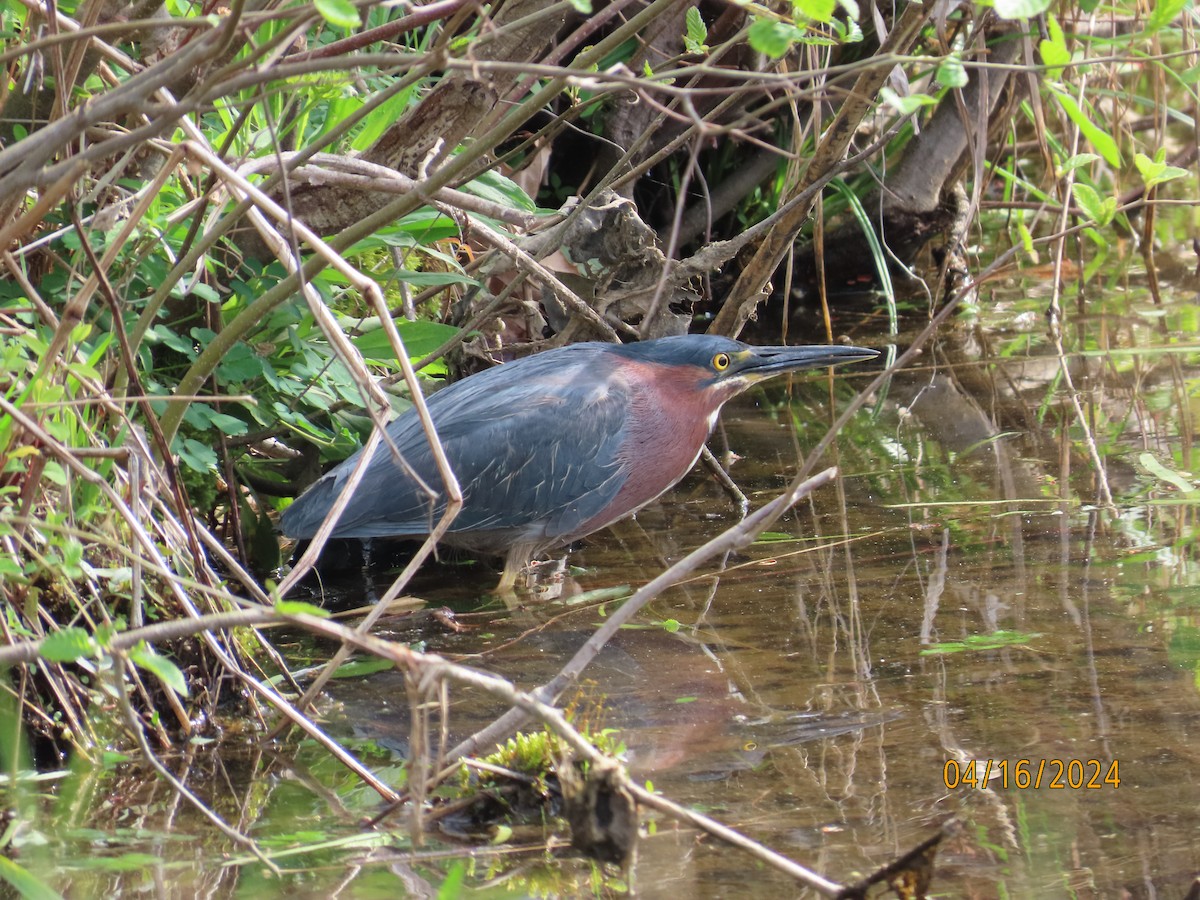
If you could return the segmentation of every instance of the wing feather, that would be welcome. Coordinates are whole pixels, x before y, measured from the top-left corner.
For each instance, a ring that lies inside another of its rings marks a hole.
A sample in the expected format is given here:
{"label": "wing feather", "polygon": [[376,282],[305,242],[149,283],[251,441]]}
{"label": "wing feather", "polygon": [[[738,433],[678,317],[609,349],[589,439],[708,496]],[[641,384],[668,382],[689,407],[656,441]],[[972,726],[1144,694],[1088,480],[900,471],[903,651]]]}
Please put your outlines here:
{"label": "wing feather", "polygon": [[[627,391],[619,377],[595,378],[602,349],[578,345],[486,371],[435,393],[427,402],[443,446],[464,491],[464,507],[451,526],[451,532],[495,532],[498,545],[515,539],[548,545],[571,535],[612,501],[626,478],[619,454],[626,437]],[[428,534],[446,507],[439,476],[418,418],[411,410],[387,426],[390,438],[413,471],[440,495],[430,499],[383,445],[376,451],[358,488],[334,530],[334,537],[373,537]],[[333,469],[285,511],[280,523],[284,532],[293,537],[312,537],[344,486],[360,454],[355,454]],[[480,536],[474,543],[487,546],[487,538]]]}

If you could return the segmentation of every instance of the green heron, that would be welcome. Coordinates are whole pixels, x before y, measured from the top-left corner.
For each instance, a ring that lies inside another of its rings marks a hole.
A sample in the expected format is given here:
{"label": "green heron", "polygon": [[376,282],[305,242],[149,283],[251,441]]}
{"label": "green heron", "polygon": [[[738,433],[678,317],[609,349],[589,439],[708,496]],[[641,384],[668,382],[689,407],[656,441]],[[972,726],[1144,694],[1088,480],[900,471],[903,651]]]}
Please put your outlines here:
{"label": "green heron", "polygon": [[[875,358],[877,351],[851,346],[755,347],[720,336],[686,335],[628,344],[582,343],[551,350],[472,375],[430,396],[427,405],[448,459],[462,487],[464,502],[444,541],[477,553],[507,557],[500,591],[511,591],[519,568],[545,550],[570,543],[637,511],[677,483],[694,465],[724,403],[757,382],[780,373]],[[331,535],[338,539],[428,535],[446,507],[444,497],[431,496],[398,464],[387,447],[380,445]],[[357,452],[321,478],[282,513],[281,529],[289,538],[311,538],[329,513],[358,459]],[[411,409],[388,425],[388,435],[410,468],[428,485],[439,485],[436,465],[417,415]]]}

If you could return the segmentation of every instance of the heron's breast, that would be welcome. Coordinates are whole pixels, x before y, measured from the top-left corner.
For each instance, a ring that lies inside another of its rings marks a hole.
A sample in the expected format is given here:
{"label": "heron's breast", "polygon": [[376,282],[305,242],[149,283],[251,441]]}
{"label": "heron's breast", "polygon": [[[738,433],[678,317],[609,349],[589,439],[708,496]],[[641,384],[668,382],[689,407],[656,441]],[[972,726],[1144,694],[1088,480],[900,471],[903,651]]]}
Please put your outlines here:
{"label": "heron's breast", "polygon": [[716,411],[700,401],[701,396],[696,387],[696,376],[646,364],[636,378],[631,379],[624,440],[616,456],[625,480],[612,503],[589,524],[594,530],[640,508],[674,485],[691,469],[702,449],[714,422]]}

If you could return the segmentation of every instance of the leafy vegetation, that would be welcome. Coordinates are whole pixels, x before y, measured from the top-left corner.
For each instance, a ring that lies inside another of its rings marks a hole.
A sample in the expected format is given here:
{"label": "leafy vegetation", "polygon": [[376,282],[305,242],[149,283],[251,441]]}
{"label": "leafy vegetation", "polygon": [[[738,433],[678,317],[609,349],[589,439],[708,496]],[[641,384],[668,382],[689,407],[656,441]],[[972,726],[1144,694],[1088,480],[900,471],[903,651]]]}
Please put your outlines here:
{"label": "leafy vegetation", "polygon": [[[1109,348],[1071,345],[1069,292],[1083,298],[1112,257],[1137,254],[1152,274],[1158,245],[1192,237],[1196,223],[1164,222],[1160,211],[1196,195],[1194,11],[1180,0],[1153,5],[1027,0],[879,10],[848,0],[796,0],[778,7],[651,0],[640,5],[510,0],[484,7],[453,0],[414,7],[318,0],[311,3],[135,4],[122,11],[98,2],[1,0],[6,67],[0,142],[0,568],[8,689],[16,699],[5,754],[44,766],[100,758],[108,746],[168,745],[204,732],[245,697],[282,711],[289,663],[259,626],[282,617],[311,628],[311,610],[274,605],[280,555],[274,515],[327,464],[346,457],[418,390],[485,364],[572,339],[642,339],[695,326],[737,334],[755,312],[764,331],[838,338],[840,294],[864,294],[887,310],[889,334],[902,331],[901,312],[927,315],[963,298],[985,264],[1051,265],[1050,329],[1010,334],[998,357],[1046,347],[1063,365],[1046,383],[1038,417],[1050,417],[1063,390],[1078,399],[1066,355]],[[1123,443],[1125,416],[1065,416],[1060,431],[1087,469],[1096,502],[1112,501],[1099,456]],[[1190,429],[1176,448],[1138,457],[1139,490],[1163,492],[1162,504],[1195,502]],[[881,483],[909,478],[900,447],[881,438]],[[41,888],[4,857],[0,878],[33,895]],[[980,259],[962,254],[983,230],[1001,239]],[[971,639],[926,651],[946,653],[1001,646]],[[1135,374],[1135,361],[1105,357],[1122,374]]]}

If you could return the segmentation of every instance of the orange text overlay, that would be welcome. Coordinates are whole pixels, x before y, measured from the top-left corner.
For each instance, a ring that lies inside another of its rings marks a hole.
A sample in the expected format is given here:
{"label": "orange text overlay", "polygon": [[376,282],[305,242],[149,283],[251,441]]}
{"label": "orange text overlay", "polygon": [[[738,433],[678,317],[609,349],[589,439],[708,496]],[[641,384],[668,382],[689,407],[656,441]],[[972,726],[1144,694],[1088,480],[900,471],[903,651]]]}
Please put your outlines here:
{"label": "orange text overlay", "polygon": [[943,766],[944,785],[951,790],[961,787],[1003,789],[1090,789],[1119,788],[1119,760],[1105,761],[1094,759],[1021,759],[1014,760],[986,759],[961,761],[950,759]]}

